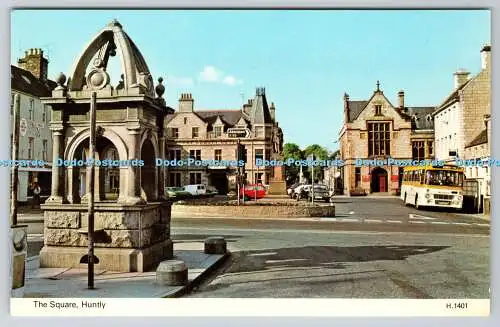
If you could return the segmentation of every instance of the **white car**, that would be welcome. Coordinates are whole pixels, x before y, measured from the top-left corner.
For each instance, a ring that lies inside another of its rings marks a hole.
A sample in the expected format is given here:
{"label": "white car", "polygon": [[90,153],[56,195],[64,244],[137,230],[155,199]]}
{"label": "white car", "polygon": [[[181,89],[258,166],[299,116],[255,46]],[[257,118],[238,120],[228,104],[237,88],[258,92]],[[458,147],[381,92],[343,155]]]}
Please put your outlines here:
{"label": "white car", "polygon": [[191,184],[193,185],[188,185],[184,186],[184,190],[188,192],[192,195],[195,196],[199,195],[203,195],[207,194],[207,190],[204,184]]}

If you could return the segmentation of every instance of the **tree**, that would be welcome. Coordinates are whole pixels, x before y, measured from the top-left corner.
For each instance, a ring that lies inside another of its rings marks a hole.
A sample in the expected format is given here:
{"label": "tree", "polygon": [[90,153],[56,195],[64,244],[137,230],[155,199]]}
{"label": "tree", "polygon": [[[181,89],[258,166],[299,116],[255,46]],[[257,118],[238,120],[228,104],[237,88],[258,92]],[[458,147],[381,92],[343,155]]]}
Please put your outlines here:
{"label": "tree", "polygon": [[[314,145],[310,145],[304,149],[304,155],[307,159],[310,155],[314,155],[314,159],[317,160],[327,160],[329,159],[328,150],[325,148],[317,144],[312,144]],[[309,175],[314,169],[314,179],[320,181],[323,179],[323,175],[324,175],[322,166],[317,166],[313,167],[309,167]]]}
{"label": "tree", "polygon": [[[283,147],[283,157],[285,161],[289,159],[300,160],[304,159],[304,153],[297,144],[293,143],[286,143]],[[291,165],[286,167],[285,171],[286,179],[287,183],[291,184],[298,180],[300,171],[299,166]]]}

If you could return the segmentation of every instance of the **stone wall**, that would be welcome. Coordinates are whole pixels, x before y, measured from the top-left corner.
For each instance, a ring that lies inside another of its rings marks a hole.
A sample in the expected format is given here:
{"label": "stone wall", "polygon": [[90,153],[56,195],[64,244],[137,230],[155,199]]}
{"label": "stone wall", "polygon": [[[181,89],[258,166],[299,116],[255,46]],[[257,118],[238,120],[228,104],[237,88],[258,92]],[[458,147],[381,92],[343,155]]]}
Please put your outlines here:
{"label": "stone wall", "polygon": [[237,218],[241,217],[258,218],[290,218],[313,217],[331,217],[335,216],[335,206],[318,206],[296,205],[282,205],[278,204],[272,205],[231,205],[224,206],[222,205],[190,205],[174,204],[172,207],[172,217],[191,217],[195,216],[212,217],[232,217]]}
{"label": "stone wall", "polygon": [[[95,244],[96,247],[115,248],[143,248],[163,241],[170,238],[170,203],[149,205],[143,207],[138,206],[124,207],[117,205],[102,205],[96,204],[94,226],[95,231],[102,230]],[[64,204],[64,206],[44,206],[45,223],[44,242],[46,246],[66,246],[87,247],[88,212],[85,206]]]}

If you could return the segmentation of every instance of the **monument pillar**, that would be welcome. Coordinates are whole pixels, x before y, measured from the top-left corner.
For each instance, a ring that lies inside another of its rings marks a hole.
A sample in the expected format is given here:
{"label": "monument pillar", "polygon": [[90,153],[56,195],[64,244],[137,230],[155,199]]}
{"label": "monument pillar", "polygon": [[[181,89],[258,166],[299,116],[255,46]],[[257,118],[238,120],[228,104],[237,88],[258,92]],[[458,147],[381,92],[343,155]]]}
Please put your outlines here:
{"label": "monument pillar", "polygon": [[[165,189],[164,191],[165,185],[165,170],[166,168],[160,165],[158,173],[159,174],[158,183],[158,198],[161,199],[165,199]],[[159,137],[159,155],[162,160],[166,157],[165,152],[166,140],[164,136]]]}
{"label": "monument pillar", "polygon": [[62,174],[64,168],[57,165],[57,160],[63,158],[62,152],[63,136],[63,128],[58,128],[53,130],[53,158],[52,171],[51,196],[47,200],[47,202],[52,203],[63,203],[64,199],[61,185],[63,181]]}
{"label": "monument pillar", "polygon": [[[142,204],[146,202],[141,197],[141,188],[140,173],[139,168],[129,164],[128,168],[127,189],[127,194],[124,199],[127,204]],[[129,138],[129,143],[128,160],[132,160],[137,159],[141,156],[139,155],[140,133],[140,128],[129,128],[128,132]]]}

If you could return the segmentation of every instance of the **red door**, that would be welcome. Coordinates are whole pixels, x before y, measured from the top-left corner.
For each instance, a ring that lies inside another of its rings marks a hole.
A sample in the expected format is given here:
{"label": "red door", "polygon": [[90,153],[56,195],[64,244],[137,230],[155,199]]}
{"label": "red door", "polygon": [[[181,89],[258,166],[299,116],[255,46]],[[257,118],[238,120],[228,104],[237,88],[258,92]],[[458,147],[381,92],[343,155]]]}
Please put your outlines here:
{"label": "red door", "polygon": [[382,175],[383,176],[379,176],[379,192],[387,192],[386,185],[386,177]]}

